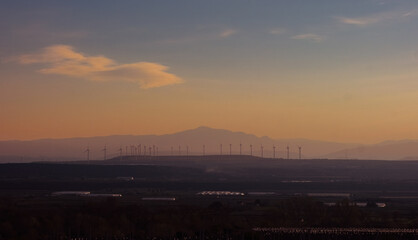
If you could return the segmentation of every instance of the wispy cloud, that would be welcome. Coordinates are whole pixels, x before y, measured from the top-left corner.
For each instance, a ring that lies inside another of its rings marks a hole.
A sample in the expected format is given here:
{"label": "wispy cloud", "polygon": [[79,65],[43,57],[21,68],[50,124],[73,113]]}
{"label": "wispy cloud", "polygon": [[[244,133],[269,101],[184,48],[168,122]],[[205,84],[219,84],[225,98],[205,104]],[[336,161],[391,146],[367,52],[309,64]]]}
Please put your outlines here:
{"label": "wispy cloud", "polygon": [[17,36],[22,38],[39,39],[53,39],[57,41],[74,40],[83,39],[90,36],[93,33],[83,30],[66,30],[58,29],[52,30],[48,25],[38,22],[34,22],[23,26],[19,26],[13,29],[13,34]]}
{"label": "wispy cloud", "polygon": [[316,34],[308,33],[306,34],[301,34],[292,36],[291,39],[304,40],[311,40],[316,42],[320,42],[324,40],[326,38],[324,37]]}
{"label": "wispy cloud", "polygon": [[372,24],[377,22],[381,20],[377,18],[351,18],[341,17],[337,17],[338,20],[342,23],[356,25],[360,25],[362,26]]}
{"label": "wispy cloud", "polygon": [[224,38],[226,38],[236,34],[238,31],[234,29],[227,29],[223,31],[219,34],[219,37]]}
{"label": "wispy cloud", "polygon": [[269,30],[269,33],[273,35],[278,35],[282,34],[286,32],[286,29],[282,28],[277,28]]}
{"label": "wispy cloud", "polygon": [[185,34],[184,34],[180,37],[178,37],[170,38],[158,41],[158,43],[169,44],[183,44],[199,42],[223,40],[235,35],[239,32],[237,29],[230,28],[226,28],[222,30],[218,28],[214,29],[209,27],[203,27],[191,33]]}
{"label": "wispy cloud", "polygon": [[64,45],[55,45],[44,48],[37,53],[18,56],[12,59],[22,64],[45,64],[45,67],[38,71],[43,74],[54,74],[75,77],[93,81],[122,81],[135,83],[139,84],[141,88],[145,89],[165,86],[168,85],[183,83],[183,80],[175,75],[167,72],[168,67],[157,63],[147,62],[136,62],[128,64],[119,64],[112,60],[104,56],[88,56],[83,53],[75,51],[72,46]]}
{"label": "wispy cloud", "polygon": [[348,24],[360,26],[364,26],[378,23],[383,21],[392,20],[398,20],[409,17],[414,16],[418,14],[418,9],[412,9],[414,10],[402,11],[398,11],[384,12],[368,16],[353,18],[339,16],[335,17],[339,22],[346,24]]}

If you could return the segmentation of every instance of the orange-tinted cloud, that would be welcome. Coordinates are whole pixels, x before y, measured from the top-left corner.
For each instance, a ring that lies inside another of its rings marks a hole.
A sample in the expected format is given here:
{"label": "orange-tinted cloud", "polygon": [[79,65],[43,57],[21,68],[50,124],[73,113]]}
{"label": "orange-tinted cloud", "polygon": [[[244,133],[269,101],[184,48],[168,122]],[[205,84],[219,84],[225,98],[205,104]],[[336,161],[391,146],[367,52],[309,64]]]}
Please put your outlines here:
{"label": "orange-tinted cloud", "polygon": [[353,18],[343,17],[336,17],[337,20],[342,23],[347,24],[355,25],[359,26],[363,26],[375,24],[383,21],[390,20],[397,20],[418,15],[418,9],[410,9],[412,10],[404,11],[398,11],[384,12],[368,16],[362,17]]}
{"label": "orange-tinted cloud", "polygon": [[371,18],[373,17],[367,18],[353,18],[341,17],[337,17],[338,20],[342,23],[356,25],[361,25],[359,26],[367,25],[379,22],[381,20],[378,18]]}
{"label": "orange-tinted cloud", "polygon": [[286,29],[282,28],[275,28],[273,29],[272,29],[268,32],[273,35],[278,35],[282,34],[286,32]]}
{"label": "orange-tinted cloud", "polygon": [[325,37],[316,34],[309,33],[305,34],[301,34],[290,37],[293,39],[302,40],[312,40],[316,42],[320,42],[325,39],[323,38]]}
{"label": "orange-tinted cloud", "polygon": [[227,29],[223,31],[218,35],[222,38],[226,38],[231,36],[237,33],[238,31],[234,29]]}
{"label": "orange-tinted cloud", "polygon": [[80,52],[76,52],[71,46],[65,45],[55,45],[44,48],[38,53],[18,56],[15,60],[22,64],[45,64],[45,67],[40,69],[39,72],[45,74],[54,74],[75,77],[93,81],[121,81],[137,83],[144,89],[159,87],[181,83],[184,81],[175,75],[167,72],[168,67],[157,63],[147,62],[138,62],[127,64],[118,64],[114,61],[104,56],[87,56]]}

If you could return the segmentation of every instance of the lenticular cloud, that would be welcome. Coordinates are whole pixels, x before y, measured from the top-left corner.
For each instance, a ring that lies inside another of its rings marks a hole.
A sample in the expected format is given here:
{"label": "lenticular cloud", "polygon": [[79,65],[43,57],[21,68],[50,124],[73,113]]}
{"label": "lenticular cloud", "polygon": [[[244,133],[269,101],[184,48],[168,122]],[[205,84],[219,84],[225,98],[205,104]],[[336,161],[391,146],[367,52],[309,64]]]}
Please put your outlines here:
{"label": "lenticular cloud", "polygon": [[22,64],[44,64],[44,67],[39,70],[40,73],[47,74],[54,74],[75,77],[93,81],[122,81],[135,83],[139,84],[141,88],[146,89],[182,83],[184,81],[175,75],[167,72],[168,67],[158,63],[148,62],[137,62],[126,64],[119,64],[112,60],[104,56],[88,56],[80,52],[76,52],[73,47],[66,45],[53,45],[43,49],[38,53],[22,55],[15,59]]}

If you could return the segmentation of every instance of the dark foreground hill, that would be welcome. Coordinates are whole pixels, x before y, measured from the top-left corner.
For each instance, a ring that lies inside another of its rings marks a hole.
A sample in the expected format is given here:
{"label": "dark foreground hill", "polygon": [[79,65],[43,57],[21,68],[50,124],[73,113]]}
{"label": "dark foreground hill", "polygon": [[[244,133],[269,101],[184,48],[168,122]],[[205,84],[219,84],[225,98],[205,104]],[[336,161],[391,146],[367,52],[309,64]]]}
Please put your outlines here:
{"label": "dark foreground hill", "polygon": [[[416,239],[418,232],[404,233],[405,228],[416,229],[418,222],[417,211],[418,187],[418,162],[339,160],[295,160],[269,159],[246,156],[174,157],[125,157],[93,162],[0,164],[0,239],[288,239]],[[81,191],[92,192],[90,196],[55,194],[64,191]],[[380,233],[373,228],[390,228],[388,233]],[[216,195],[205,195],[201,192],[216,192]],[[237,195],[226,195],[221,192],[233,192]],[[120,197],[105,197],[116,193]],[[398,230],[392,233],[390,229]]]}
{"label": "dark foreground hill", "polygon": [[10,164],[0,164],[0,179],[121,179],[125,177],[132,177],[136,180],[166,182],[170,181],[217,182],[327,182],[334,182],[391,181],[418,181],[418,161],[376,161],[354,160],[330,160],[314,159],[296,160],[272,159],[247,156],[218,156],[196,156],[144,157],[128,156],[102,161],[94,161],[90,162],[84,161],[68,163],[32,163]]}
{"label": "dark foreground hill", "polygon": [[[367,160],[344,160],[314,159],[281,159],[263,158],[245,155],[212,155],[208,156],[143,156],[139,157],[135,156],[127,156],[119,157],[103,161],[81,161],[75,163],[82,164],[107,165],[130,165],[132,169],[135,165],[152,166],[169,166],[189,171],[202,172],[207,175],[221,174],[225,177],[246,179],[250,178],[254,180],[263,179],[287,179],[298,180],[308,179],[348,180],[365,180],[369,179],[378,180],[389,180],[393,179],[406,180],[418,179],[418,161],[389,161]],[[178,175],[184,175],[183,171]]]}

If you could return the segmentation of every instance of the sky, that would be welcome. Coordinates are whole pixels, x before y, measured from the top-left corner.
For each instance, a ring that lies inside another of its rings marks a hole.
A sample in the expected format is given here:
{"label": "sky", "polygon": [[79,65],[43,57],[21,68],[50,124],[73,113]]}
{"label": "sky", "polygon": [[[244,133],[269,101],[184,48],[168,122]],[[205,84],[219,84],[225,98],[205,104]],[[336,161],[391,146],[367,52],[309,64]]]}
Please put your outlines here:
{"label": "sky", "polygon": [[166,134],[202,126],[239,131],[275,138],[301,138],[341,142],[374,143],[392,139],[418,139],[418,2],[414,0],[305,0],[283,1],[264,0],[192,1],[105,1],[35,1],[3,0],[0,4],[0,140],[19,140],[117,135]]}

